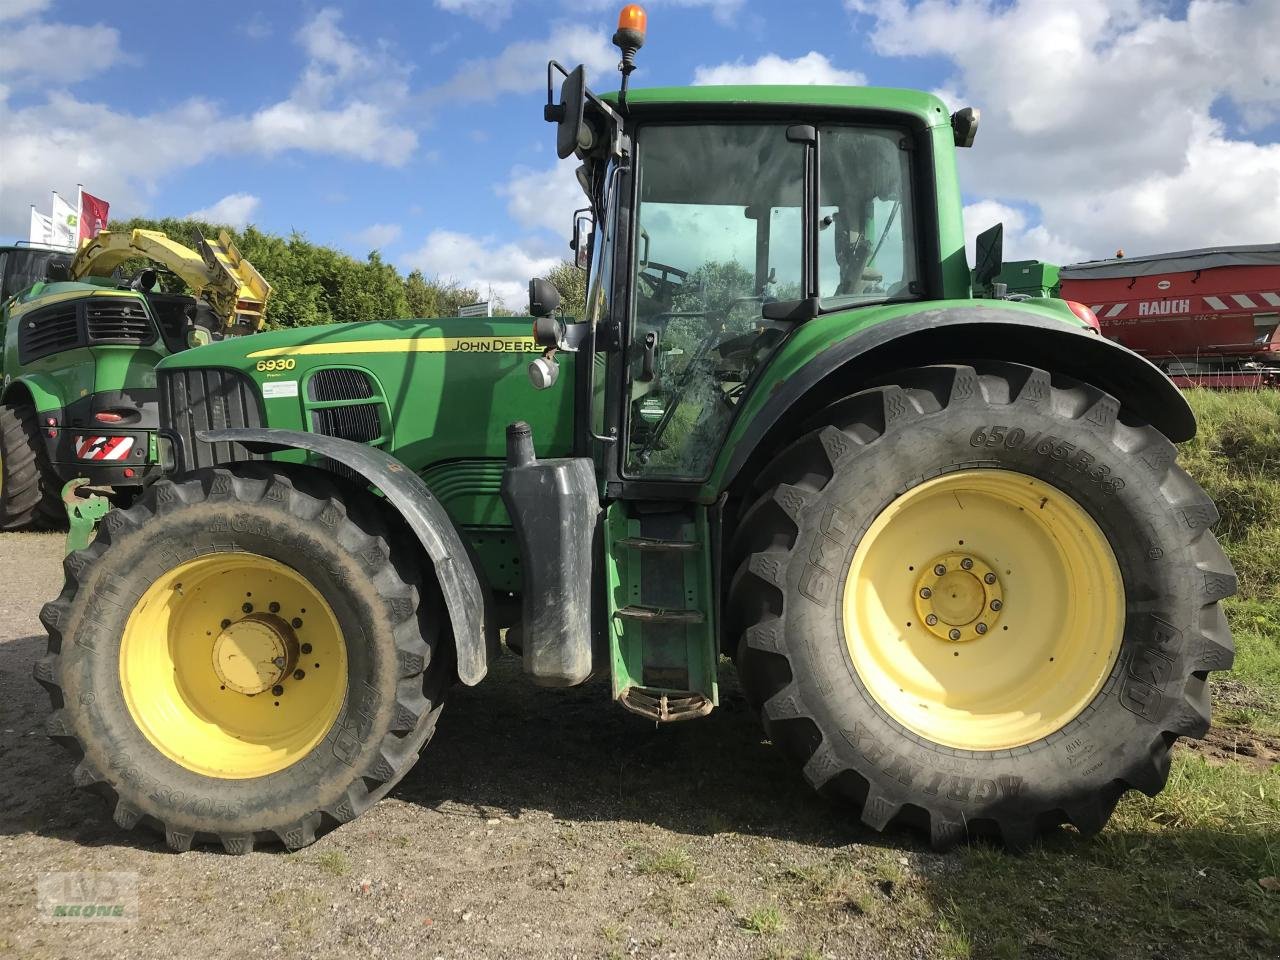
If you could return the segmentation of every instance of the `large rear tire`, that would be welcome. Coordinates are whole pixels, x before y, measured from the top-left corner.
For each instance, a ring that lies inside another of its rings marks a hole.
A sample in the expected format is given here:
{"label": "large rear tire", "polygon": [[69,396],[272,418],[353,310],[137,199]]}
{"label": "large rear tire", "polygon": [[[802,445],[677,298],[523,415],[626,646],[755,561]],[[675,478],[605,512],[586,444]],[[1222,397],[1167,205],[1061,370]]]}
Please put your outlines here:
{"label": "large rear tire", "polygon": [[156,482],[130,509],[109,512],[93,545],[67,558],[63,593],[41,611],[50,646],[35,672],[53,699],[48,733],[79,758],[73,780],[106,796],[121,827],[153,826],[176,851],[201,842],[220,842],[228,852],[247,853],[258,843],[278,842],[293,850],[309,844],[322,832],[353,819],[387,793],[411,767],[434,730],[451,668],[439,652],[436,592],[418,581],[415,558],[393,552],[368,494],[344,494],[326,480],[310,479],[305,490],[279,473],[216,471],[181,480]]}
{"label": "large rear tire", "polygon": [[1102,829],[1126,788],[1156,794],[1168,778],[1171,745],[1180,736],[1201,737],[1209,727],[1208,671],[1230,668],[1234,648],[1219,601],[1235,591],[1234,576],[1210,529],[1218,516],[1211,501],[1175,463],[1175,448],[1158,430],[1135,421],[1114,398],[1090,386],[1023,365],[917,368],[833,406],[766,470],[733,545],[740,559],[729,606],[742,632],[737,661],[744,686],[774,742],[800,762],[811,785],[854,806],[865,823],[879,830],[898,820],[926,829],[938,848],[976,834],[996,835],[1017,849],[1048,828],[1067,821],[1086,834]]}
{"label": "large rear tire", "polygon": [[30,403],[10,401],[0,405],[0,529],[11,530],[47,527],[55,528],[63,524],[65,515],[60,501],[60,486],[50,464],[40,436],[36,411]]}

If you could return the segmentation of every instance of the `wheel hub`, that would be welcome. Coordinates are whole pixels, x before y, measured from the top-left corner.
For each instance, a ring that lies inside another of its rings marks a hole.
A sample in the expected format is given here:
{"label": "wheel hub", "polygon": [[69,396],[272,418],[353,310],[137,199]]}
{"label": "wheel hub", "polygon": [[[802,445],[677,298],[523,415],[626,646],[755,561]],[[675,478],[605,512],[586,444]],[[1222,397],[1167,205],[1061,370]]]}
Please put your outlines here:
{"label": "wheel hub", "polygon": [[281,619],[272,615],[252,614],[225,627],[214,641],[212,653],[213,668],[221,684],[230,690],[250,696],[270,690],[291,673],[297,662],[299,644],[291,628]]}
{"label": "wheel hub", "polygon": [[921,567],[915,586],[915,603],[918,615],[927,630],[939,638],[951,642],[971,641],[987,634],[999,619],[1003,606],[1003,586],[998,575],[992,567],[973,553],[952,553],[940,555]]}

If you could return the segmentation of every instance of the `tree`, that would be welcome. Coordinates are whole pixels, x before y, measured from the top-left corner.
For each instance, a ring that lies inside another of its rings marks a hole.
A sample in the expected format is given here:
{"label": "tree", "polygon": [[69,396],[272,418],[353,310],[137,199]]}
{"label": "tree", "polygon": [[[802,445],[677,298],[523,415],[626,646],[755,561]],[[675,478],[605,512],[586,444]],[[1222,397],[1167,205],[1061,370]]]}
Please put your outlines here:
{"label": "tree", "polygon": [[546,279],[550,281],[559,293],[561,297],[560,315],[567,319],[586,320],[586,291],[587,273],[566,259],[547,272]]}
{"label": "tree", "polygon": [[[194,249],[200,235],[213,238],[226,229],[239,250],[274,288],[267,310],[268,328],[298,327],[331,323],[456,315],[459,305],[479,299],[475,291],[455,284],[428,280],[417,270],[405,278],[375,250],[363,262],[335,249],[310,242],[298,231],[286,238],[262,231],[251,225],[240,230],[196,220],[167,218],[157,220],[138,218],[110,223],[108,229],[122,232],[138,229],[160,230],[176,241]],[[177,278],[166,277],[164,289],[182,288]]]}

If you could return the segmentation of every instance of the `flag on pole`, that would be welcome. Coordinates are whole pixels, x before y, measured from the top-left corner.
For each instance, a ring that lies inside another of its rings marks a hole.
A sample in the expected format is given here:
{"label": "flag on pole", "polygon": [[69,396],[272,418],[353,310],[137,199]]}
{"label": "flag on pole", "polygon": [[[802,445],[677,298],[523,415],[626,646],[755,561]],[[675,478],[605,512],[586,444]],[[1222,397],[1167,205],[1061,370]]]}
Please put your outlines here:
{"label": "flag on pole", "polygon": [[30,220],[29,241],[36,244],[51,245],[53,241],[53,226],[51,217],[38,213],[33,203],[30,210]]}
{"label": "flag on pole", "polygon": [[80,232],[79,221],[79,212],[67,202],[55,191],[52,195],[52,213],[51,218],[53,226],[53,245],[73,248],[77,247]]}
{"label": "flag on pole", "polygon": [[109,206],[108,202],[82,191],[79,221],[79,239],[81,243],[98,235],[105,227],[107,223]]}

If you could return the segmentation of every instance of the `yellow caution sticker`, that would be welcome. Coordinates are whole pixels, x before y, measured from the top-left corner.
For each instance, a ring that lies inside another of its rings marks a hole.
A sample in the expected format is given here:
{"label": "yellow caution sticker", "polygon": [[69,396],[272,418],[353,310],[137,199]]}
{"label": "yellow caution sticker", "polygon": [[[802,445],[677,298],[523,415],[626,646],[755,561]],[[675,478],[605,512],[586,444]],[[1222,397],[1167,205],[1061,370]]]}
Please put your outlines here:
{"label": "yellow caution sticker", "polygon": [[464,353],[539,353],[540,349],[532,337],[506,337],[480,336],[476,337],[438,337],[402,338],[326,343],[312,343],[254,351],[248,355],[249,359],[281,357],[340,355],[379,353],[457,352]]}

